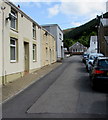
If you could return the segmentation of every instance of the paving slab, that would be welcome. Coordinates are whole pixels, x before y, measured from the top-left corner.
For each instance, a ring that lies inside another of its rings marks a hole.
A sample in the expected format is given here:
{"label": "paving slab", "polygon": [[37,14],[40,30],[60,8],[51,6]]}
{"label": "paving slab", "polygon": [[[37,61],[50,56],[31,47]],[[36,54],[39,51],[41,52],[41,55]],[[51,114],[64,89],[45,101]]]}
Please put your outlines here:
{"label": "paving slab", "polygon": [[30,85],[37,81],[51,71],[63,63],[57,62],[56,63],[46,66],[32,73],[28,74],[21,78],[19,78],[15,80],[14,81],[7,84],[8,85],[3,86],[1,92],[2,90],[2,102],[8,100],[9,99],[20,92],[26,88]]}

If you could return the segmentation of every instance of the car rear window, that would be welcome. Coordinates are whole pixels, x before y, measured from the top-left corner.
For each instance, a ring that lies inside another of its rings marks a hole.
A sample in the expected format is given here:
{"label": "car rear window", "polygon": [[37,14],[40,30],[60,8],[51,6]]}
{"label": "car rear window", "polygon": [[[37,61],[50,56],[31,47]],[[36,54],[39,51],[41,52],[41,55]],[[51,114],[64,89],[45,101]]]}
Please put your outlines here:
{"label": "car rear window", "polygon": [[100,60],[99,62],[99,66],[106,67],[108,67],[108,60]]}
{"label": "car rear window", "polygon": [[90,56],[90,59],[93,60],[95,59],[95,56],[91,55],[93,56]]}

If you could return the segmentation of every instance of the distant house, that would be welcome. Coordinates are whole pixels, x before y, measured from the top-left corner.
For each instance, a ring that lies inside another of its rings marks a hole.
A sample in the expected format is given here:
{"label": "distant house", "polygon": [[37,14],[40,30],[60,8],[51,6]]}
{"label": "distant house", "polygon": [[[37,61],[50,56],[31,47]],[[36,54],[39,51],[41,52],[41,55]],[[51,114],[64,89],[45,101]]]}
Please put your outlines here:
{"label": "distant house", "polygon": [[72,54],[83,54],[87,49],[87,47],[86,47],[82,44],[78,42],[75,43],[75,44],[70,47],[69,48],[69,52]]}
{"label": "distant house", "polygon": [[91,36],[90,39],[90,46],[87,51],[88,52],[93,53],[97,53],[97,49],[98,45],[97,40],[97,36]]}
{"label": "distant house", "polygon": [[48,31],[55,37],[56,43],[56,48],[57,60],[61,60],[59,59],[64,58],[64,52],[63,39],[63,32],[60,27],[56,24],[49,24],[47,25],[42,25],[42,27],[46,29]]}
{"label": "distant house", "polygon": [[108,56],[108,18],[102,18],[100,21],[100,23],[98,31],[98,40],[99,42],[98,47],[98,51],[102,53],[106,56]]}

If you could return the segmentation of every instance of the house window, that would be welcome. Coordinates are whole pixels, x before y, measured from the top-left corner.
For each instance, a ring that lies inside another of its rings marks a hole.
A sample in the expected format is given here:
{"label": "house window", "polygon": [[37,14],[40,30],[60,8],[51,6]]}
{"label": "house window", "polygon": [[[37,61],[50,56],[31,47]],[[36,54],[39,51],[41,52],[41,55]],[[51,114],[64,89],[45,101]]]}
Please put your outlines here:
{"label": "house window", "polygon": [[36,44],[33,44],[33,61],[36,61]]}
{"label": "house window", "polygon": [[10,25],[11,28],[16,30],[17,28],[17,12],[15,10],[11,9],[11,27]]}
{"label": "house window", "polygon": [[75,49],[73,49],[72,52],[75,52]]}
{"label": "house window", "polygon": [[61,35],[61,33],[59,33],[59,39],[62,40]]}
{"label": "house window", "polygon": [[48,35],[44,36],[46,37],[46,44],[48,44]]}
{"label": "house window", "polygon": [[36,26],[33,22],[33,38],[36,39]]}
{"label": "house window", "polygon": [[16,46],[17,41],[16,43],[17,40],[13,38],[10,38],[10,58],[11,62],[16,62],[16,58],[17,54],[16,56],[17,52],[17,44]]}

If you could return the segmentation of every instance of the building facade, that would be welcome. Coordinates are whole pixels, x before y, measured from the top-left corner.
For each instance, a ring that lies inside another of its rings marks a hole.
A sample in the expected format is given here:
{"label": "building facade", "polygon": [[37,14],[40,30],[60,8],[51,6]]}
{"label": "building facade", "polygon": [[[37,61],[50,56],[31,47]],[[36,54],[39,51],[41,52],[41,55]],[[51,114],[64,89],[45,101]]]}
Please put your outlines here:
{"label": "building facade", "polygon": [[[18,8],[13,4],[5,0],[5,2],[2,0],[2,3],[0,3],[0,19],[0,25],[2,28],[0,27],[0,34],[1,32],[2,36],[0,36],[0,61],[3,61],[1,62],[0,63],[0,79],[1,83],[5,84],[16,79],[25,75],[26,73],[30,73],[42,67],[42,60],[41,62],[42,54],[40,54],[44,51],[45,51],[41,44],[42,44],[43,39],[42,34],[42,27],[33,20]],[[49,34],[50,37],[48,39],[51,37],[52,37],[52,41],[55,41],[53,37]],[[50,61],[50,59],[47,60]],[[55,47],[55,42],[54,45]],[[53,57],[52,53],[51,54]],[[55,59],[54,62],[56,61]]]}
{"label": "building facade", "polygon": [[97,53],[98,51],[98,47],[97,36],[91,36],[90,39],[90,46],[87,51],[88,52],[93,53]]}
{"label": "building facade", "polygon": [[42,27],[46,29],[48,31],[55,37],[56,41],[56,48],[57,60],[62,60],[60,59],[64,58],[64,52],[63,39],[63,32],[60,27],[56,24],[50,24],[48,25],[43,25]]}
{"label": "building facade", "polygon": [[54,36],[43,28],[41,34],[42,38],[41,45],[41,51],[42,49],[41,56],[41,65],[42,67],[50,64],[56,62],[56,53],[55,55],[56,51],[56,42]]}
{"label": "building facade", "polygon": [[100,23],[98,31],[98,36],[99,48],[99,52],[103,53],[105,56],[108,56],[108,18],[102,18],[100,21]]}
{"label": "building facade", "polygon": [[[0,62],[1,60],[0,65],[0,86],[2,83],[2,70],[3,72],[2,68],[3,66],[3,62],[2,53],[3,53],[2,48],[2,43],[3,45],[2,40],[2,27],[3,27],[2,23],[3,25],[2,21],[3,23],[2,19],[0,19],[0,27],[1,25],[0,30],[0,53],[1,51],[0,56]],[[2,10],[4,8],[1,9],[2,6],[0,6],[0,18],[3,18],[2,15],[3,15]],[[4,4],[2,3],[4,2],[0,1],[0,5]]]}
{"label": "building facade", "polygon": [[75,55],[80,54],[84,54],[82,53],[86,52],[87,48],[88,47],[86,47],[80,43],[78,42],[77,42],[74,44],[70,47],[69,46],[69,50],[70,54],[77,54]]}

